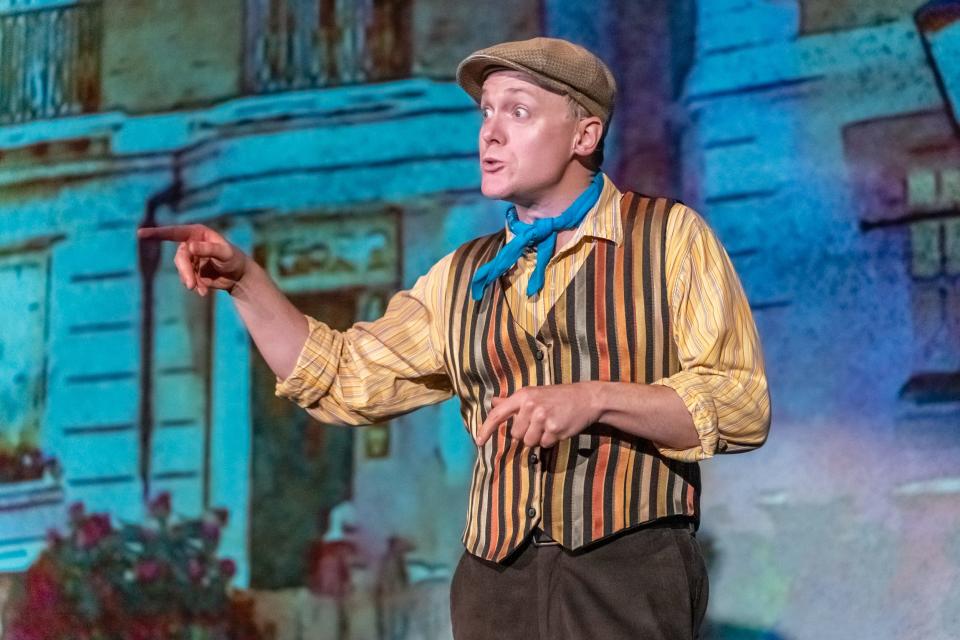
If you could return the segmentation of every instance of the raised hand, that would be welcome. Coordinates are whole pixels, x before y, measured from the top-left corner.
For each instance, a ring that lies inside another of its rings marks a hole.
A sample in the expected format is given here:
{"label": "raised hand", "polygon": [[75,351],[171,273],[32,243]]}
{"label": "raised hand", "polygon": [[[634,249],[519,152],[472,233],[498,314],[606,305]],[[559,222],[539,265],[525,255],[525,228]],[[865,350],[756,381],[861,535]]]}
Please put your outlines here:
{"label": "raised hand", "polygon": [[174,259],[180,279],[188,290],[196,290],[199,295],[205,296],[210,289],[222,289],[230,292],[243,276],[245,272],[248,258],[241,250],[210,228],[199,224],[191,224],[137,229],[137,237],[142,240],[172,241],[179,243]]}
{"label": "raised hand", "polygon": [[573,437],[598,420],[600,413],[597,400],[597,384],[592,382],[522,387],[509,397],[492,397],[492,408],[478,430],[475,440],[481,448],[498,429],[500,425],[512,417],[513,421],[510,436],[529,446],[551,447],[561,440]]}

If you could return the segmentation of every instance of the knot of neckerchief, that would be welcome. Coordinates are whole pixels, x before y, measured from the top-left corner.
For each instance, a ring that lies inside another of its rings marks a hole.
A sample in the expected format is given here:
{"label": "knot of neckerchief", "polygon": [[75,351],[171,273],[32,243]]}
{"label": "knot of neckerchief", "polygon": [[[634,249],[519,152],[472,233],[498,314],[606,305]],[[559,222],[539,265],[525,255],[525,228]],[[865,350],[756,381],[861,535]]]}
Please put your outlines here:
{"label": "knot of neckerchief", "polygon": [[480,300],[486,287],[495,281],[515,265],[526,247],[536,246],[537,258],[535,268],[529,280],[526,292],[528,297],[534,295],[542,290],[545,280],[545,269],[555,250],[558,231],[577,227],[600,197],[603,185],[603,173],[597,172],[586,190],[559,216],[535,219],[532,223],[525,223],[519,220],[516,208],[512,205],[506,212],[507,224],[515,237],[501,249],[493,259],[479,268],[472,279],[471,288],[473,300]]}

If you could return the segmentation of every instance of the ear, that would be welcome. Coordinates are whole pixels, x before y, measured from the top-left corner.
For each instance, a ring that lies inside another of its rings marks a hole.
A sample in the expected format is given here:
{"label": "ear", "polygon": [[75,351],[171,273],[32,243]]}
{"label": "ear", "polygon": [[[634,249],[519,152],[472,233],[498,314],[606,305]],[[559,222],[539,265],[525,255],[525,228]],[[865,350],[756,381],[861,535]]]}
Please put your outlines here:
{"label": "ear", "polygon": [[594,116],[590,116],[580,120],[578,124],[578,132],[574,142],[574,146],[573,150],[576,155],[586,157],[591,155],[597,147],[601,139],[603,131],[603,121],[598,117]]}

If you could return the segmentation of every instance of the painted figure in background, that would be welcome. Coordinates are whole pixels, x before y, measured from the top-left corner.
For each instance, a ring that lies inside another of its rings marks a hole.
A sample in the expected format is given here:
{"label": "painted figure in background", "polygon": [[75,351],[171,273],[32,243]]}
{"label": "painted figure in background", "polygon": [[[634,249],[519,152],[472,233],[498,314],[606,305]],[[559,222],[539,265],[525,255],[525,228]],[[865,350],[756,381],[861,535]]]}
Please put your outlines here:
{"label": "painted figure in background", "polygon": [[401,536],[393,535],[388,539],[387,550],[379,565],[375,589],[375,599],[378,640],[402,640],[407,637],[410,620],[409,618],[412,607],[409,574],[406,561],[406,554],[414,549],[411,542]]}
{"label": "painted figure in background", "polygon": [[276,395],[292,399],[321,422],[357,425],[375,422],[457,395],[465,426],[477,449],[463,540],[465,548],[451,584],[451,613],[455,638],[696,638],[707,603],[707,575],[695,532],[699,525],[701,485],[698,462],[719,453],[752,450],[764,444],[770,424],[770,402],[759,339],[746,297],[728,256],[703,218],[680,202],[619,190],[600,168],[617,88],[609,68],[591,52],[561,39],[537,38],[496,45],[468,56],[457,69],[458,84],[479,104],[482,120],[479,136],[482,194],[509,203],[504,230],[465,243],[436,264],[408,290],[395,294],[381,318],[339,333],[298,311],[253,260],[211,229],[195,225],[140,230],[140,237],[178,242],[175,263],[185,286],[205,296],[214,288],[227,291],[267,363],[277,375]]}
{"label": "painted figure in background", "polygon": [[342,501],[330,510],[328,526],[316,548],[312,550],[308,563],[310,575],[309,582],[310,589],[318,595],[332,598],[336,604],[337,612],[337,639],[349,638],[349,618],[347,610],[347,602],[352,590],[350,563],[357,552],[353,534],[357,531],[357,518],[355,506],[349,501]]}

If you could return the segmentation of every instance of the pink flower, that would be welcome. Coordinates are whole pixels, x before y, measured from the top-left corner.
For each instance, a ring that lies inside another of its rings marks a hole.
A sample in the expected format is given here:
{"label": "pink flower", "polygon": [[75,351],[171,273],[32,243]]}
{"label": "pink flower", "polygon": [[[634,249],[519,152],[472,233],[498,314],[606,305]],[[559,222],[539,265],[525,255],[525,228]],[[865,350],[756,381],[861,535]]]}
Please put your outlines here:
{"label": "pink flower", "polygon": [[134,619],[129,621],[124,637],[130,640],[154,640],[158,638],[166,637],[162,630],[161,623],[153,619]]}
{"label": "pink flower", "polygon": [[63,542],[63,537],[57,529],[51,528],[47,530],[46,537],[47,542],[49,546],[53,547],[57,546]]}
{"label": "pink flower", "polygon": [[77,533],[77,541],[80,547],[84,549],[89,549],[93,547],[103,539],[112,533],[112,528],[108,514],[92,514],[80,523]]}
{"label": "pink flower", "polygon": [[201,528],[200,532],[202,537],[206,540],[216,543],[219,539],[220,535],[220,529],[218,525],[205,519],[201,524]]}
{"label": "pink flower", "polygon": [[152,516],[159,519],[166,519],[171,514],[171,497],[169,492],[162,492],[150,501],[149,506],[149,511]]}
{"label": "pink flower", "polygon": [[138,536],[141,541],[147,542],[155,540],[159,537],[159,531],[155,529],[148,526],[140,526],[137,530]]}
{"label": "pink flower", "polygon": [[232,559],[226,558],[219,561],[219,569],[221,574],[228,579],[234,576],[236,572],[236,564]]}
{"label": "pink flower", "polygon": [[83,503],[78,501],[71,504],[69,508],[69,518],[72,523],[77,524],[81,520],[82,520],[85,514],[85,509]]}
{"label": "pink flower", "polygon": [[201,580],[206,572],[206,568],[202,561],[194,557],[189,559],[187,567],[188,571],[188,575],[191,581],[197,582]]}
{"label": "pink flower", "polygon": [[60,588],[57,578],[50,563],[38,563],[27,573],[26,587],[31,600],[41,607],[50,610],[62,605]]}
{"label": "pink flower", "polygon": [[44,630],[24,625],[20,627],[13,627],[10,631],[10,636],[11,640],[47,640],[47,635]]}
{"label": "pink flower", "polygon": [[138,581],[143,582],[150,582],[156,580],[162,575],[164,568],[163,564],[155,560],[149,559],[139,560],[135,567],[135,574]]}

